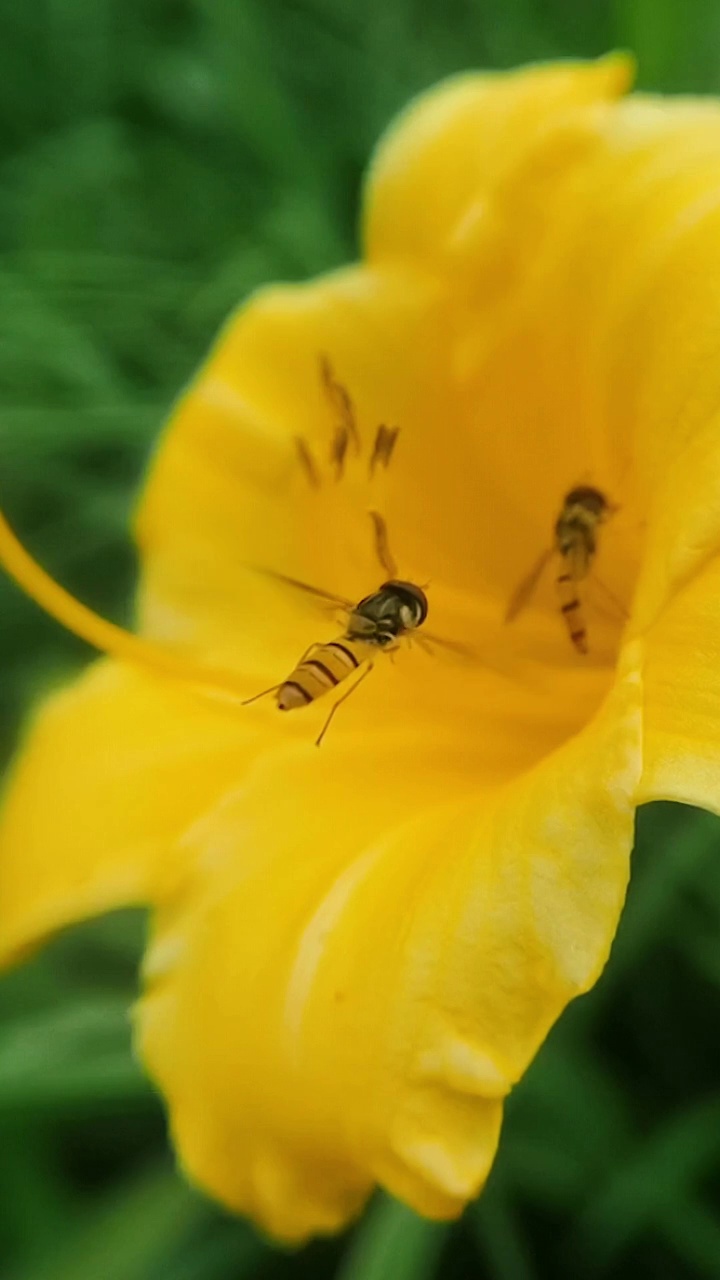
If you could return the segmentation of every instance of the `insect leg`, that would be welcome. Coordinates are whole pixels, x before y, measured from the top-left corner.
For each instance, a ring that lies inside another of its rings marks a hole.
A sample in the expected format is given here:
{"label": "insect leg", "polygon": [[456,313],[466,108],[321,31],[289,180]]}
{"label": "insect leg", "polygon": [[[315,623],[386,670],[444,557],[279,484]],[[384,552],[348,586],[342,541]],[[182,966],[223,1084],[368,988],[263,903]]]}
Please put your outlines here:
{"label": "insect leg", "polygon": [[296,664],[296,668],[302,665],[302,663],[306,661],[315,650],[324,647],[318,642],[313,642],[305,651]]}
{"label": "insect leg", "polygon": [[352,686],[335,702],[316,741],[316,746],[320,746],[323,739],[338,708],[359,686],[373,668],[373,664],[371,661],[366,668],[360,675]]}
{"label": "insect leg", "polygon": [[[241,705],[245,706],[267,695],[275,692],[282,688],[282,682],[265,690],[242,702]],[[322,647],[318,642],[314,642],[309,646],[296,664],[298,668],[317,649]]]}
{"label": "insect leg", "polygon": [[283,684],[276,684],[276,685],[266,689],[248,699],[245,700],[239,705],[246,706],[270,694],[275,692],[281,688]]}

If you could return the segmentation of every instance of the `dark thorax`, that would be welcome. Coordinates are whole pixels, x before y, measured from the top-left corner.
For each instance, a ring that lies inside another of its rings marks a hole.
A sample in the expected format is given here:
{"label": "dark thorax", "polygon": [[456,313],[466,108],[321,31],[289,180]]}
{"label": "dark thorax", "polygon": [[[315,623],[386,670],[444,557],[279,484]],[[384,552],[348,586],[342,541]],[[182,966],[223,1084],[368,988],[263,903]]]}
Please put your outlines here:
{"label": "dark thorax", "polygon": [[349,639],[363,641],[383,647],[391,645],[402,635],[420,626],[426,618],[428,609],[425,593],[414,584],[397,580],[392,580],[383,584],[378,591],[360,601],[350,615],[346,634]]}
{"label": "dark thorax", "polygon": [[587,486],[572,490],[566,496],[561,513],[556,523],[555,530],[556,542],[561,555],[589,563],[597,550],[597,530],[600,523],[608,516],[608,503],[603,494],[593,487]]}

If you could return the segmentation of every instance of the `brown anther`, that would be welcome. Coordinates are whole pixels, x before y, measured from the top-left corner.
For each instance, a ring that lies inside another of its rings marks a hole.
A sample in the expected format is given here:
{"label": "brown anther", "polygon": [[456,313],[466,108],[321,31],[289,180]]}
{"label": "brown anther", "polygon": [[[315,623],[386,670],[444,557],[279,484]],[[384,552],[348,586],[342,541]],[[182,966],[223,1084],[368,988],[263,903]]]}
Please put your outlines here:
{"label": "brown anther", "polygon": [[338,426],[343,428],[352,442],[355,451],[358,455],[361,450],[361,443],[352,401],[346,388],[336,380],[329,360],[326,355],[321,355],[319,363],[321,380],[327,397],[331,407],[338,420]]}
{"label": "brown anther", "polygon": [[377,431],[369,464],[369,473],[371,478],[379,464],[387,468],[391,459],[399,433],[400,427],[390,428],[380,424]]}
{"label": "brown anther", "polygon": [[315,461],[309,446],[302,436],[295,436],[295,443],[299,461],[312,488],[320,488],[320,475]]}
{"label": "brown anther", "polygon": [[343,474],[349,441],[349,436],[347,430],[342,426],[338,426],[333,437],[330,452],[330,461],[335,469],[335,476],[336,482],[340,480]]}

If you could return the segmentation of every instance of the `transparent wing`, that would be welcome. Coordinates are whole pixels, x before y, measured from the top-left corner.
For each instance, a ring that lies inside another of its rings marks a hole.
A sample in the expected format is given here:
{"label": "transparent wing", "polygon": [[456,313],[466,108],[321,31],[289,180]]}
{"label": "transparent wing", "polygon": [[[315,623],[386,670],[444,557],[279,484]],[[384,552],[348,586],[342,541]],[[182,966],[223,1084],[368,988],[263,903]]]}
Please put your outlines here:
{"label": "transparent wing", "polygon": [[412,643],[417,643],[428,652],[432,652],[435,646],[467,661],[476,661],[478,657],[477,652],[469,645],[439,636],[432,632],[428,632],[423,625],[422,632],[414,631],[408,634]]}
{"label": "transparent wing", "polygon": [[508,604],[505,615],[505,622],[511,622],[527,604],[535,590],[545,569],[553,555],[555,548],[550,547],[543,552],[528,575],[519,583]]}
{"label": "transparent wing", "polygon": [[629,615],[628,610],[624,604],[595,572],[591,571],[589,575],[589,580],[592,584],[595,590],[599,590],[606,604],[610,607],[610,611],[616,616],[627,622]]}
{"label": "transparent wing", "polygon": [[254,567],[255,571],[274,580],[294,588],[312,597],[319,603],[329,604],[346,611],[352,611],[356,606],[347,599],[325,591],[303,581],[270,569]]}

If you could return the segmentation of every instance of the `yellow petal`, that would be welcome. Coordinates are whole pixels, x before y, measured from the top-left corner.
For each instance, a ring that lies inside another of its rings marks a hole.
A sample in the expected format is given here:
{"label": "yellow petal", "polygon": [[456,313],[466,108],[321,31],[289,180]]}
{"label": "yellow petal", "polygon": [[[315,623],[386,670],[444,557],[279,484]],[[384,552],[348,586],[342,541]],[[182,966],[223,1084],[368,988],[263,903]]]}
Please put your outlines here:
{"label": "yellow petal", "polygon": [[183,871],[183,856],[176,839],[189,823],[243,773],[248,757],[248,735],[237,718],[164,681],[106,661],[90,669],[75,685],[51,698],[37,716],[11,778],[0,832],[0,956],[5,963],[70,921],[123,905],[149,902],[168,893]]}
{"label": "yellow petal", "polygon": [[636,612],[638,670],[643,686],[644,722],[644,767],[638,790],[638,803],[659,799],[673,800],[720,812],[720,464],[720,439],[717,417],[687,445],[681,458],[667,474],[657,496],[657,517],[652,526]]}
{"label": "yellow petal", "polygon": [[[636,521],[644,519],[654,489],[691,439],[716,413],[720,383],[717,358],[718,302],[712,283],[719,267],[718,230],[720,223],[720,108],[715,100],[669,104],[660,99],[637,98],[618,104],[597,131],[594,149],[583,164],[559,173],[542,187],[543,214],[521,171],[506,187],[502,207],[508,239],[520,243],[515,262],[521,273],[503,298],[502,319],[494,329],[507,336],[518,322],[527,329],[528,367],[538,386],[548,385],[558,416],[576,422],[579,433],[615,457],[619,484],[630,488]],[[486,360],[494,359],[484,332],[480,340]]]}
{"label": "yellow petal", "polygon": [[366,242],[369,261],[411,258],[426,267],[445,265],[456,255],[458,243],[487,212],[487,201],[508,174],[513,173],[552,126],[561,130],[565,121],[571,124],[584,107],[611,102],[628,89],[633,70],[630,58],[614,54],[595,63],[558,63],[525,68],[510,74],[463,75],[425,94],[399,117],[380,146],[371,166],[366,194]]}
{"label": "yellow petal", "polygon": [[[241,790],[198,824],[190,839],[211,863],[162,911],[147,962],[148,991],[138,1011],[140,1048],[169,1100],[175,1139],[188,1173],[206,1188],[288,1240],[336,1227],[357,1209],[375,1179],[429,1216],[454,1217],[483,1184],[495,1152],[503,1097],[521,1074],[566,1001],[594,982],[607,954],[625,891],[633,824],[632,793],[640,768],[639,686],[632,675],[620,684],[593,725],[515,785],[475,802],[461,797],[452,763],[438,764],[429,744],[407,743],[407,770],[393,743],[322,753],[292,748],[257,766]],[[414,776],[423,777],[424,797],[419,801]]]}
{"label": "yellow petal", "polygon": [[716,557],[671,603],[647,636],[642,672],[645,704],[645,765],[638,793],[638,804],[659,798],[692,804],[720,814],[720,576],[720,560]]}

